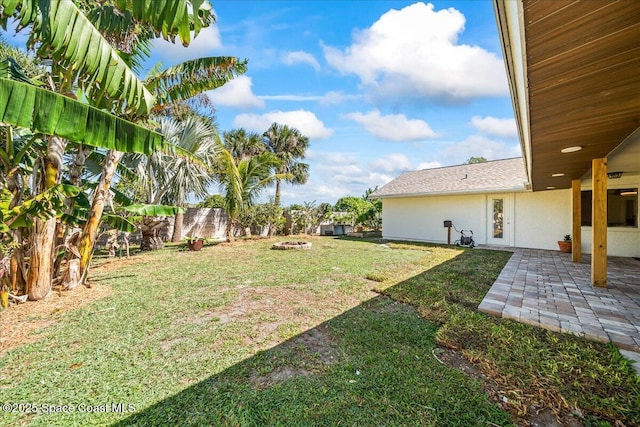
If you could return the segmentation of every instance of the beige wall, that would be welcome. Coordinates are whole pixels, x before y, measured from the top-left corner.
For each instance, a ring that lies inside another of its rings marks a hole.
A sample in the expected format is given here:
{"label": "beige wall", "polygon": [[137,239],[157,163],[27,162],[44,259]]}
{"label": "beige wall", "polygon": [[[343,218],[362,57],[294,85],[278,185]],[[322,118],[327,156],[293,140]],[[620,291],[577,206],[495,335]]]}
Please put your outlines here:
{"label": "beige wall", "polygon": [[521,247],[554,250],[558,249],[557,240],[563,240],[564,235],[571,234],[572,209],[571,190],[553,190],[537,192],[515,193],[514,247]]}
{"label": "beige wall", "polygon": [[[628,227],[609,227],[607,235],[607,254],[614,256],[627,256],[640,257],[640,228]],[[620,179],[609,179],[607,185],[607,189],[634,188],[640,188],[640,174],[633,174],[625,173]],[[582,249],[584,253],[591,253],[591,247],[592,227],[582,227]],[[582,180],[582,190],[592,190],[592,185],[591,178]],[[635,199],[638,200],[638,194]]]}
{"label": "beige wall", "polygon": [[[451,220],[458,229],[473,230],[475,243],[480,244],[487,244],[487,233],[490,228],[487,217],[487,204],[492,195],[479,194],[473,195],[414,197],[383,199],[383,238],[391,240],[405,240],[447,243],[447,230],[443,226],[443,220]],[[563,239],[564,235],[571,234],[572,207],[571,191],[567,190],[511,193],[513,210],[511,217],[512,246],[520,247],[554,250],[558,249],[557,241]],[[614,256],[640,256],[640,229],[628,227],[609,227],[608,232],[608,254]],[[617,180],[609,180],[609,188],[617,188],[640,187],[640,176],[632,176]],[[591,253],[591,227],[582,227],[582,253]],[[590,189],[590,181],[585,181],[582,189]],[[452,242],[458,238],[459,234],[452,230]]]}
{"label": "beige wall", "polygon": [[[440,243],[447,243],[447,230],[442,223],[446,220],[451,220],[457,229],[473,230],[475,243],[486,243],[486,211],[485,207],[486,195],[480,194],[478,195],[440,196],[404,198],[391,198],[383,199],[383,238],[393,240],[403,240],[424,241]],[[452,242],[459,238],[459,234],[452,230]]]}

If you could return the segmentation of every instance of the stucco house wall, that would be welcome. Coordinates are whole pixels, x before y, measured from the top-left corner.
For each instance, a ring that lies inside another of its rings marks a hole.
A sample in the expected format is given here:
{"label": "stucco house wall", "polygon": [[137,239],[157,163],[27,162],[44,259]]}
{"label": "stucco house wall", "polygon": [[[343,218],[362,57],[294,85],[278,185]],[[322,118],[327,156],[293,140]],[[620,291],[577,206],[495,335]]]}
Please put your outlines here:
{"label": "stucco house wall", "polygon": [[[614,256],[640,257],[640,228],[636,227],[608,227],[607,232],[607,254]],[[607,189],[640,188],[640,174],[624,174],[620,179],[608,179]],[[582,249],[584,253],[591,253],[591,246],[592,228],[589,226],[582,226]],[[582,190],[592,190],[592,182],[590,178],[582,181]],[[638,205],[640,209],[640,204],[639,195],[635,195]]]}
{"label": "stucco house wall", "polygon": [[[383,199],[383,238],[391,240],[403,240],[447,243],[447,230],[443,225],[443,220],[451,220],[458,229],[473,230],[473,237],[476,244],[491,244],[488,240],[491,225],[488,219],[488,212],[492,194],[466,194],[468,195],[389,198]],[[564,235],[571,233],[571,207],[569,189],[543,192],[500,193],[500,196],[509,196],[512,202],[510,206],[512,210],[505,220],[510,238],[504,242],[504,246],[510,246],[557,250],[557,241],[562,239]],[[459,238],[459,234],[452,229],[452,243]]]}
{"label": "stucco house wall", "polygon": [[[442,222],[450,219],[458,229],[472,230],[476,244],[520,247],[551,250],[558,250],[557,241],[572,233],[572,189],[547,190],[531,192],[527,184],[521,157],[474,164],[470,164],[408,172],[400,176],[373,193],[373,197],[379,196],[383,202],[383,238],[391,240],[407,240],[440,243],[447,243],[447,231]],[[611,210],[610,222],[622,225],[608,227],[607,254],[615,256],[640,256],[640,227],[624,225],[630,220],[627,212],[615,208]],[[621,178],[608,180],[607,189],[640,189],[640,173],[625,172]],[[582,226],[582,253],[591,254],[591,227]],[[494,199],[503,199],[502,219],[495,220],[493,210]],[[494,238],[494,220],[504,226],[500,238]],[[582,191],[592,190],[591,176],[581,181]],[[638,158],[632,150],[621,158],[628,159]],[[461,236],[454,231],[450,242],[454,242]],[[616,220],[615,215],[622,216]]]}
{"label": "stucco house wall", "polygon": [[[474,241],[478,244],[491,244],[487,238],[490,228],[490,223],[487,218],[491,194],[473,194],[469,195],[405,197],[383,198],[383,238],[390,240],[402,240],[441,243],[447,243],[447,230],[443,225],[443,220],[451,220],[458,229],[473,230]],[[504,245],[519,247],[552,250],[558,250],[557,241],[563,239],[564,235],[571,233],[572,210],[571,190],[551,190],[540,192],[519,192],[509,193],[513,200],[512,207],[513,211],[508,219],[512,239]],[[640,256],[640,229],[631,227],[608,227],[608,254],[614,256]],[[591,227],[582,227],[582,253],[591,254]],[[631,178],[609,186],[609,188],[639,188],[640,183]],[[459,238],[459,234],[452,230],[452,243]],[[583,191],[591,188],[589,182],[583,186]]]}
{"label": "stucco house wall", "polygon": [[[404,240],[443,243],[447,243],[447,230],[443,224],[444,220],[451,220],[457,229],[473,230],[475,242],[486,242],[485,223],[486,213],[485,205],[486,195],[479,194],[477,195],[440,196],[383,198],[382,220],[383,226],[383,238],[391,240]],[[459,234],[452,230],[452,243],[459,238]]]}
{"label": "stucco house wall", "polygon": [[563,240],[564,235],[571,234],[572,214],[571,190],[551,190],[549,191],[515,193],[514,209],[515,213],[514,222],[514,246],[519,247],[554,250],[558,250],[557,240]]}

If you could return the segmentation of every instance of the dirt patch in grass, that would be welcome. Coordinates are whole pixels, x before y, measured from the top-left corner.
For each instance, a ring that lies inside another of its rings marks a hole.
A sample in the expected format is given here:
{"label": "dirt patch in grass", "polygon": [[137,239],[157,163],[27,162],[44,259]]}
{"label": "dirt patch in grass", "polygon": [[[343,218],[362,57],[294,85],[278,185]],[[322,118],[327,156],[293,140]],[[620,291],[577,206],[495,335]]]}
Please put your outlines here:
{"label": "dirt patch in grass", "polygon": [[314,368],[314,364],[326,365],[330,365],[338,361],[339,355],[332,338],[326,326],[319,326],[319,327],[308,330],[283,343],[279,350],[286,352],[291,352],[291,356],[290,360],[312,360],[312,363],[304,364],[300,366],[285,365],[276,367],[269,372],[261,374],[257,370],[252,370],[249,380],[254,388],[264,388],[297,376],[309,376]]}
{"label": "dirt patch in grass", "polygon": [[170,350],[176,345],[185,340],[185,338],[181,337],[176,337],[168,339],[161,341],[161,342],[160,346],[163,351],[166,352]]}
{"label": "dirt patch in grass", "polygon": [[[145,260],[144,255],[138,255],[125,258],[112,257],[105,259],[101,260],[97,260],[91,267],[91,271],[97,271],[101,273],[107,273],[121,269],[129,266],[134,265]],[[89,283],[91,283],[91,277],[89,277]]]}
{"label": "dirt patch in grass", "polygon": [[325,365],[333,364],[338,359],[338,352],[334,345],[334,341],[326,327],[322,326],[308,330],[283,344],[283,348],[289,348],[297,352],[305,352],[314,356]]}
{"label": "dirt patch in grass", "polygon": [[252,371],[249,380],[251,384],[254,388],[261,389],[297,376],[307,376],[311,373],[304,369],[289,367],[291,366],[283,366],[275,369],[267,374],[259,375],[257,371]]}
{"label": "dirt patch in grass", "polygon": [[[223,307],[208,309],[182,319],[182,322],[203,325],[212,322],[231,325],[238,330],[244,345],[263,350],[278,344],[278,356],[268,362],[260,371],[254,369],[250,374],[249,380],[254,388],[264,388],[297,376],[307,376],[320,367],[329,365],[338,360],[339,354],[327,328],[317,324],[343,311],[353,297],[337,291],[333,292],[334,298],[328,301],[325,294],[293,285],[288,286],[262,287],[239,286],[231,289],[235,294],[233,300]],[[357,305],[358,301],[354,300],[352,306]],[[287,353],[286,357],[280,356]]]}
{"label": "dirt patch in grass", "polygon": [[19,346],[36,341],[41,337],[40,332],[56,323],[64,312],[82,307],[92,302],[108,296],[112,291],[111,287],[99,284],[93,284],[91,288],[80,286],[71,291],[58,292],[54,291],[46,298],[40,301],[14,305],[2,311],[0,315],[0,355]]}
{"label": "dirt patch in grass", "polygon": [[417,315],[418,311],[416,307],[412,305],[396,301],[386,296],[379,296],[379,297],[366,302],[364,306],[369,310],[376,313],[383,314],[387,313],[394,314],[413,314]]}
{"label": "dirt patch in grass", "polygon": [[246,323],[249,327],[246,331],[244,337],[245,344],[252,345],[257,345],[261,348],[281,343],[305,330],[313,327],[328,316],[335,315],[343,311],[347,305],[355,306],[361,301],[358,297],[337,291],[333,292],[331,300],[326,300],[326,295],[315,291],[293,286],[255,287],[249,287],[239,286],[234,289],[235,296],[232,302],[220,308],[209,309],[184,319],[183,321],[200,325],[210,322],[218,322],[222,324],[234,322]]}

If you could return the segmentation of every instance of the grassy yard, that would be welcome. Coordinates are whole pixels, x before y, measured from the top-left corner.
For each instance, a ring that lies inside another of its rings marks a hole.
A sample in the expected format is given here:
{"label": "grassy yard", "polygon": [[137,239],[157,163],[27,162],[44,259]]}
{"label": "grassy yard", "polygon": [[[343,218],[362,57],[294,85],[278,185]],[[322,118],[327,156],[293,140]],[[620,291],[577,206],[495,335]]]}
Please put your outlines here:
{"label": "grassy yard", "polygon": [[0,425],[238,425],[346,425],[500,426],[526,422],[539,409],[596,426],[618,419],[628,425],[640,424],[639,380],[614,348],[478,314],[476,307],[511,254],[502,252],[327,238],[312,238],[313,248],[308,251],[270,251],[271,242],[262,240],[207,246],[200,252],[187,252],[175,247],[126,259],[99,260],[91,274],[92,290],[109,295],[78,309],[31,315],[29,320],[47,325],[28,336],[32,342],[0,353],[0,401],[28,403],[26,409],[38,409],[38,414],[3,413]]}

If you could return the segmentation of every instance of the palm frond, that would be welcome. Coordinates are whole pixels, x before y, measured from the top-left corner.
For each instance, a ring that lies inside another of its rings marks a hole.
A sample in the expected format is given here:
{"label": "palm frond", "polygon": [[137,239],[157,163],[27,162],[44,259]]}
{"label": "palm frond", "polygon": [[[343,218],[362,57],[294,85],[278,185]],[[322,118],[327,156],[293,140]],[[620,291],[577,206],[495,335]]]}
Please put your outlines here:
{"label": "palm frond", "polygon": [[243,60],[233,57],[207,57],[187,61],[167,69],[162,72],[151,75],[145,80],[145,86],[154,93],[157,99],[156,110],[170,103],[188,99],[200,93],[223,86],[226,83],[246,71],[247,60]]}

